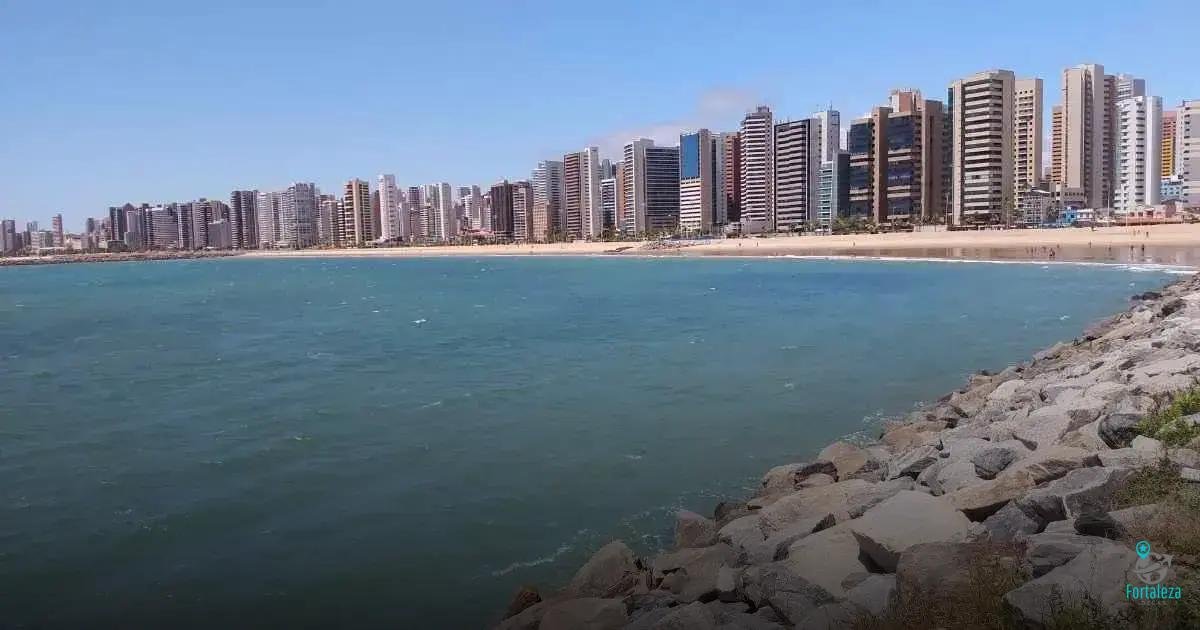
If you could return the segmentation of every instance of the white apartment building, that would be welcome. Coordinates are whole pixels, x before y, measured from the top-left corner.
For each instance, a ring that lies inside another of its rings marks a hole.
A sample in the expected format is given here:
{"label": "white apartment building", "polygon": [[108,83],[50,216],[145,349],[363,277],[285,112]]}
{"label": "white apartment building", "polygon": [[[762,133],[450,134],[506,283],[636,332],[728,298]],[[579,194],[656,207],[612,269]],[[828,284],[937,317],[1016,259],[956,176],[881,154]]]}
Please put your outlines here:
{"label": "white apartment building", "polygon": [[710,131],[706,129],[701,129],[695,132],[680,134],[679,227],[683,230],[690,232],[708,233],[712,231],[719,188],[717,181],[718,172],[714,139]]}
{"label": "white apartment building", "polygon": [[745,232],[768,231],[774,229],[773,175],[774,171],[773,116],[769,107],[760,106],[743,118],[740,129],[741,155],[741,223]]}
{"label": "white apartment building", "polygon": [[407,221],[401,221],[400,213],[403,205],[400,191],[397,186],[395,176],[391,174],[382,174],[378,176],[377,184],[380,212],[380,238],[385,241],[391,241],[407,237]]}
{"label": "white apartment building", "polygon": [[1161,152],[1162,103],[1159,97],[1139,95],[1125,98],[1117,101],[1116,154],[1116,179],[1114,208],[1132,212],[1142,205],[1153,205],[1159,203],[1162,177]]}
{"label": "white apartment building", "polygon": [[1200,206],[1200,99],[1184,101],[1177,110],[1176,131],[1176,170],[1181,182],[1181,196],[1189,206]]}

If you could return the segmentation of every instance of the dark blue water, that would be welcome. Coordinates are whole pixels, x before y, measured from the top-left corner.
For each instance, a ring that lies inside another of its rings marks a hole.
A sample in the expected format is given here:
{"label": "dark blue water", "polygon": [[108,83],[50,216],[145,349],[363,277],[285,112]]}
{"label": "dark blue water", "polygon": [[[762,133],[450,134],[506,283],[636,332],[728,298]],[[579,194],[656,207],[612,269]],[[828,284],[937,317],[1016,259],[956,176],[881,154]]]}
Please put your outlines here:
{"label": "dark blue water", "polygon": [[518,584],[559,584],[599,545],[616,536],[647,552],[666,540],[676,506],[708,511],[721,497],[740,496],[769,466],[810,456],[824,444],[956,387],[972,369],[1003,367],[1125,306],[1129,295],[1165,283],[1168,275],[1110,267],[725,259],[487,259],[212,260],[0,269],[0,625],[76,627],[362,626],[477,627],[494,618]]}

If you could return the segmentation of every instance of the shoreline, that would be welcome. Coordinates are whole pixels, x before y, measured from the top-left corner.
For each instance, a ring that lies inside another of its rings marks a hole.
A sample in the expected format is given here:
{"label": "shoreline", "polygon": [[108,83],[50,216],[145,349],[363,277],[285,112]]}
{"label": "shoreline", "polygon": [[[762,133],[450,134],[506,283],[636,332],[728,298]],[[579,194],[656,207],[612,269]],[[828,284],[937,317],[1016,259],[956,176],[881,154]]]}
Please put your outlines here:
{"label": "shoreline", "polygon": [[[674,546],[642,559],[619,539],[599,548],[562,588],[521,588],[497,628],[543,630],[575,627],[585,618],[593,628],[756,627],[890,627],[914,614],[955,617],[954,591],[975,587],[981,565],[1003,574],[985,606],[972,626],[1005,614],[1020,627],[1044,627],[1073,610],[1054,610],[1052,603],[1094,601],[1102,618],[1116,620],[1138,606],[1122,595],[1126,583],[1137,584],[1133,540],[1170,541],[1162,552],[1179,554],[1178,523],[1200,518],[1174,504],[1166,494],[1129,498],[1136,480],[1156,473],[1155,484],[1200,488],[1200,425],[1190,428],[1180,415],[1200,409],[1179,411],[1178,398],[1200,384],[1200,275],[1193,274],[1132,298],[1130,308],[1090,325],[1078,338],[1058,343],[998,372],[976,371],[965,385],[885,426],[866,444],[847,438],[824,447],[812,460],[778,465],[766,472],[752,497],[718,503],[709,517],[683,509],[676,513]],[[1175,585],[1200,576],[1200,568],[1185,560],[1168,580]],[[1173,408],[1177,411],[1170,430],[1148,428]]]}

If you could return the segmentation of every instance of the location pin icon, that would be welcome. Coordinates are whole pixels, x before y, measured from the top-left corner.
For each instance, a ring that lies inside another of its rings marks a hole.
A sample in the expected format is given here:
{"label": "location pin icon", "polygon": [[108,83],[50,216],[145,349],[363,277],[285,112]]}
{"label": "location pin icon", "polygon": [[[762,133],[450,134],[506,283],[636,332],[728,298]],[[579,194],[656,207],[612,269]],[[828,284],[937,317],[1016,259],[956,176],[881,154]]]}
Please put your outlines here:
{"label": "location pin icon", "polygon": [[1147,541],[1143,540],[1138,542],[1135,547],[1135,551],[1140,558],[1145,559],[1149,556],[1151,549],[1151,544]]}

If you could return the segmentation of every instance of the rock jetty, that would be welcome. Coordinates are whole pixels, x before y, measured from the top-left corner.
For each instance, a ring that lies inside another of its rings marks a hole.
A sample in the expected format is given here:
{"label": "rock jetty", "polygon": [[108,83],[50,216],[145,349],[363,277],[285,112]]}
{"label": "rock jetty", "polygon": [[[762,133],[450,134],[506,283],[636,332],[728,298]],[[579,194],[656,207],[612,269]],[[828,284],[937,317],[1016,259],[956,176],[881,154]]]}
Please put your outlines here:
{"label": "rock jetty", "polygon": [[[617,629],[739,629],[875,627],[1047,627],[1064,611],[1085,614],[1083,627],[1119,619],[1137,605],[1126,596],[1126,584],[1142,584],[1132,572],[1139,557],[1127,537],[1155,517],[1157,503],[1120,508],[1116,498],[1150,470],[1167,484],[1200,480],[1200,441],[1189,437],[1188,426],[1200,423],[1200,415],[1182,419],[1185,442],[1148,437],[1145,421],[1194,388],[1200,375],[1200,277],[1192,276],[1158,291],[1134,296],[1131,309],[1091,326],[1080,338],[1040,351],[1027,363],[972,375],[966,386],[884,427],[877,441],[865,444],[838,442],[825,447],[810,461],[784,464],[767,471],[756,494],[745,501],[719,503],[711,517],[683,510],[677,516],[674,548],[644,559],[619,540],[603,546],[561,591],[521,590],[497,627],[507,630]],[[1177,558],[1171,579],[1178,582],[1192,570],[1186,558]],[[971,621],[970,611],[978,607],[988,618]]]}

